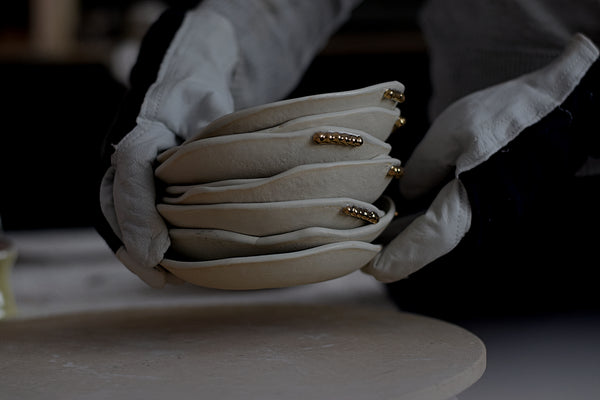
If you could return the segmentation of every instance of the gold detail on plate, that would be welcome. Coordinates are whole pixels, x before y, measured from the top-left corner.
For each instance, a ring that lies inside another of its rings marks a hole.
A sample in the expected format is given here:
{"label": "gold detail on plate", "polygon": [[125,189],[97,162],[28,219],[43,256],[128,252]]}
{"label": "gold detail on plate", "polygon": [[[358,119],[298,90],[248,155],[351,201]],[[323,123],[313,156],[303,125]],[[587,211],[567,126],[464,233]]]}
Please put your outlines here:
{"label": "gold detail on plate", "polygon": [[320,144],[336,144],[357,147],[363,145],[363,140],[361,136],[338,132],[317,132],[312,137],[314,143]]}
{"label": "gold detail on plate", "polygon": [[388,171],[387,175],[392,177],[395,178],[399,178],[404,175],[404,169],[400,166],[391,166]]}
{"label": "gold detail on plate", "polygon": [[406,118],[402,117],[399,117],[396,121],[394,125],[394,129],[397,129],[403,127],[406,123]]}
{"label": "gold detail on plate", "polygon": [[405,97],[404,93],[398,90],[394,89],[386,89],[383,95],[384,98],[394,101],[398,103],[402,103],[405,101]]}
{"label": "gold detail on plate", "polygon": [[342,208],[342,212],[347,215],[356,218],[375,224],[379,222],[379,215],[375,212],[367,209],[349,205]]}

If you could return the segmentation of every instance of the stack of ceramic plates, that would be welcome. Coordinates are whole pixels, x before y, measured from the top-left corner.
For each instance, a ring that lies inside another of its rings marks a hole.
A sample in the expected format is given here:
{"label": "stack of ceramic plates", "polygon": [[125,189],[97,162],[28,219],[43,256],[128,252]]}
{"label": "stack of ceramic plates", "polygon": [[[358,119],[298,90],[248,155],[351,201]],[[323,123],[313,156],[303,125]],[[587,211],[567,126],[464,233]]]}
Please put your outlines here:
{"label": "stack of ceramic plates", "polygon": [[171,249],[161,265],[178,277],[193,284],[222,289],[253,289],[283,287],[329,280],[352,272],[367,264],[382,248],[372,243],[392,220],[395,211],[393,202],[382,195],[391,180],[401,174],[400,161],[389,156],[391,146],[385,141],[395,128],[403,122],[396,104],[403,101],[404,86],[397,82],[389,82],[352,91],[315,95],[272,103],[232,113],[213,122],[192,138],[158,156],[155,175],[166,186],[159,200],[158,210],[170,227]]}

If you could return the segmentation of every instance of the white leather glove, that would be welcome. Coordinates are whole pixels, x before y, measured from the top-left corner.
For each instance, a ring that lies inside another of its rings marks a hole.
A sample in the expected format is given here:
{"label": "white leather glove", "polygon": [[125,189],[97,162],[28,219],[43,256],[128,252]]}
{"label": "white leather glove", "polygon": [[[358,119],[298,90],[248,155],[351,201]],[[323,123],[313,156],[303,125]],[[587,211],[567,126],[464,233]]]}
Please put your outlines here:
{"label": "white leather glove", "polygon": [[[160,288],[171,276],[158,265],[169,246],[169,238],[165,224],[155,209],[156,195],[153,171],[155,158],[161,151],[174,146],[193,135],[214,119],[235,110],[279,99],[293,89],[310,61],[331,34],[347,17],[359,0],[296,2],[289,0],[251,2],[239,0],[225,2],[206,0],[190,11],[177,9],[169,10],[147,35],[132,75],[132,86],[140,85],[139,80],[149,81],[139,112],[128,110],[129,114],[136,114],[135,122],[129,121],[131,129],[116,134],[108,140],[113,152],[105,158],[110,161],[101,183],[100,202],[103,218],[98,224],[99,231],[124,265],[151,286]],[[153,80],[144,69],[156,59],[148,56],[155,47],[165,46],[167,52],[159,58],[160,65]],[[175,34],[170,43],[165,31]]]}
{"label": "white leather glove", "polygon": [[[167,276],[162,270],[153,268],[160,260],[169,243],[164,223],[155,212],[155,194],[153,164],[157,153],[178,144],[178,137],[189,135],[213,119],[234,109],[234,103],[230,89],[230,78],[236,65],[238,54],[234,30],[221,16],[211,11],[200,9],[189,12],[184,23],[176,35],[162,64],[156,81],[149,87],[136,120],[136,127],[114,146],[110,166],[105,173],[101,186],[101,203],[103,214],[121,243],[115,253],[121,262],[151,286],[163,286]],[[194,42],[196,46],[190,46],[189,42]]]}
{"label": "white leather glove", "polygon": [[[395,236],[384,249],[363,271],[384,282],[392,282],[400,280],[454,249],[465,236],[474,222],[470,194],[461,177],[475,170],[516,139],[525,129],[535,129],[537,125],[545,123],[551,127],[553,121],[547,118],[561,119],[552,112],[575,115],[578,102],[569,100],[571,94],[576,95],[575,90],[593,64],[597,72],[598,49],[584,36],[576,35],[560,57],[546,67],[515,79],[469,95],[451,105],[437,118],[406,164],[405,174],[400,183],[401,193],[408,198],[415,198],[427,194],[441,186],[450,174],[451,178],[439,191],[428,209],[422,214],[406,217],[395,223]],[[577,155],[579,168],[585,160]],[[583,152],[587,150],[585,145],[579,145]],[[493,187],[495,182],[486,182]],[[565,129],[566,134],[573,134]]]}

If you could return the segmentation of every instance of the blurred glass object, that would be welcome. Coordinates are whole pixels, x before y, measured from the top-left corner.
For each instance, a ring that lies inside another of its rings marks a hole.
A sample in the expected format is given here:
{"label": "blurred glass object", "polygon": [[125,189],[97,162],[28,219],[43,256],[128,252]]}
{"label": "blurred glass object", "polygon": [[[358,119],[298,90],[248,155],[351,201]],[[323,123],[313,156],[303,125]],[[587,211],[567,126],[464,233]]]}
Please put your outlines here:
{"label": "blurred glass object", "polygon": [[11,275],[13,267],[17,258],[17,250],[12,242],[3,232],[0,219],[0,319],[10,318],[16,315],[17,311],[16,303],[12,287]]}

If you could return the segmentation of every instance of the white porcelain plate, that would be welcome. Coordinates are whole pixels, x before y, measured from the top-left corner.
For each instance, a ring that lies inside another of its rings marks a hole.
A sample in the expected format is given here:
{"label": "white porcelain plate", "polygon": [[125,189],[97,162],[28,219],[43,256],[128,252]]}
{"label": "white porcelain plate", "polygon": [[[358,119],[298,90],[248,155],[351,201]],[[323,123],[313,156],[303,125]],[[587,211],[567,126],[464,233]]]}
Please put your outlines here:
{"label": "white porcelain plate", "polygon": [[155,175],[164,182],[170,184],[197,184],[231,179],[262,178],[275,175],[297,166],[308,164],[356,160],[367,160],[382,155],[388,155],[391,149],[390,145],[364,132],[352,129],[342,129],[331,126],[322,126],[303,130],[277,133],[269,132],[258,132],[220,136],[195,141],[183,146],[174,154],[156,168]]}
{"label": "white porcelain plate", "polygon": [[366,224],[365,220],[348,215],[343,210],[348,206],[376,213],[381,219],[385,213],[371,204],[349,198],[327,198],[325,199],[314,199],[259,203],[229,203],[202,205],[177,205],[161,204],[157,205],[158,211],[168,223],[174,227],[198,229],[216,229],[256,236],[267,236],[281,234],[311,227],[319,227],[333,229],[353,229]]}
{"label": "white porcelain plate", "polygon": [[306,116],[293,119],[271,128],[260,130],[262,132],[285,132],[321,126],[334,126],[338,127],[358,130],[366,132],[382,141],[386,141],[390,134],[394,131],[400,115],[400,109],[396,108],[391,109],[382,107],[370,106],[341,111]]}
{"label": "white porcelain plate", "polygon": [[385,204],[381,207],[385,213],[377,223],[365,225],[349,229],[335,229],[319,227],[310,227],[287,233],[260,237],[229,231],[214,229],[190,229],[174,228],[169,230],[171,242],[171,249],[178,258],[201,261],[223,258],[262,255],[298,251],[326,244],[345,241],[356,241],[371,242],[378,237],[393,219],[395,211],[395,205],[389,197],[382,198]]}
{"label": "white porcelain plate", "polygon": [[[365,132],[378,139],[385,142],[389,136],[394,131],[401,111],[397,108],[391,109],[373,106],[328,113],[299,117],[283,123],[276,126],[256,131],[254,132],[262,132],[279,133],[290,132],[323,126],[332,126],[338,129],[352,129]],[[190,143],[186,143],[169,149],[161,153],[156,159],[161,163],[165,162],[172,156]],[[231,135],[247,133],[245,132],[237,132]]]}
{"label": "white porcelain plate", "polygon": [[187,262],[165,259],[161,262],[162,266],[181,279],[190,283],[205,287],[230,290],[244,290],[265,289],[287,287],[319,282],[329,280],[343,276],[362,268],[381,250],[382,246],[359,241],[347,241],[328,244],[300,251],[278,254],[244,257],[239,257],[197,262]]}
{"label": "white porcelain plate", "polygon": [[370,160],[347,161],[328,163],[310,164],[298,166],[268,178],[228,180],[196,185],[184,185],[168,186],[162,202],[168,204],[209,204],[250,202],[272,202],[321,198],[347,197],[371,203],[379,198],[392,179],[389,173],[393,168],[400,166],[400,161],[388,156],[380,156]]}
{"label": "white porcelain plate", "polygon": [[275,127],[293,119],[319,114],[336,112],[365,107],[380,107],[390,109],[396,108],[397,102],[386,97],[385,93],[390,89],[400,93],[404,93],[404,85],[396,81],[390,81],[355,90],[312,95],[269,103],[234,112],[217,119],[201,130],[198,134],[184,142],[185,143],[203,138],[228,134],[255,131]]}

